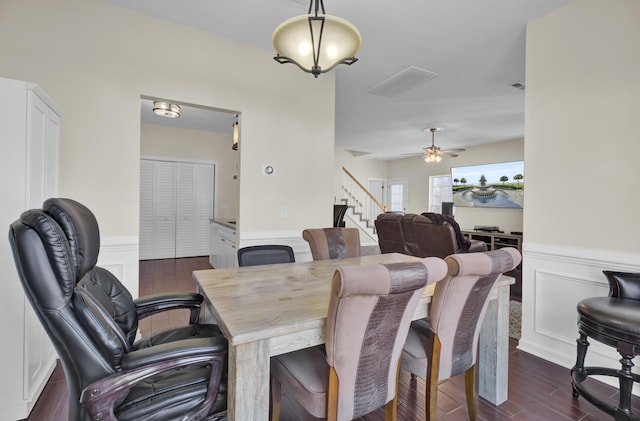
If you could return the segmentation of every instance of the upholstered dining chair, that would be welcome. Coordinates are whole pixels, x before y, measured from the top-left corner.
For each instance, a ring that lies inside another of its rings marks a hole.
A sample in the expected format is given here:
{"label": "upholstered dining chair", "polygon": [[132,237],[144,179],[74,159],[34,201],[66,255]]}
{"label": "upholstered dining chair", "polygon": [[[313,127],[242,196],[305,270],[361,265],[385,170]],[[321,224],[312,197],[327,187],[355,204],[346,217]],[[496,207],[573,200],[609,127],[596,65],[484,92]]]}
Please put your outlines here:
{"label": "upholstered dining chair", "polygon": [[[574,399],[583,396],[587,401],[618,420],[639,420],[640,416],[632,410],[632,394],[634,382],[640,382],[640,375],[632,371],[634,358],[640,354],[640,273],[603,271],[609,285],[609,293],[607,297],[592,297],[581,300],[577,305],[579,338],[577,340],[577,352],[576,365],[571,369],[573,393]],[[608,346],[615,348],[621,357],[619,367],[607,367],[585,366],[585,360],[589,344],[588,337]],[[591,376],[605,376],[618,378],[619,392],[618,404],[614,406],[608,399],[610,394],[599,396],[599,390],[585,382]]]}
{"label": "upholstered dining chair", "polygon": [[361,246],[359,232],[359,228],[349,228],[334,227],[330,228],[305,229],[302,234],[304,240],[308,242],[313,259],[314,260],[340,259],[360,256],[370,254],[379,254],[380,250],[378,246]]}
{"label": "upholstered dining chair", "polygon": [[398,264],[341,267],[334,274],[327,317],[326,354],[317,346],[271,358],[272,421],[279,420],[281,393],[282,389],[301,404],[311,415],[329,420],[350,420],[364,415],[384,406],[386,421],[396,420],[397,386],[400,355],[414,311],[426,285],[436,282],[446,275],[446,265],[442,259],[428,258],[414,262]]}
{"label": "upholstered dining chair", "polygon": [[476,403],[477,394],[475,366],[480,328],[487,306],[490,293],[496,281],[502,273],[511,270],[521,262],[521,255],[516,248],[504,248],[494,251],[451,255],[445,258],[448,268],[447,276],[436,284],[429,311],[429,318],[412,322],[401,358],[401,367],[412,373],[412,377],[417,376],[426,377],[426,420],[436,420],[437,404],[437,388],[439,382],[464,373],[467,405],[470,420],[476,420]]}
{"label": "upholstered dining chair", "polygon": [[239,267],[271,264],[290,263],[295,263],[295,257],[292,247],[285,245],[258,245],[239,248],[237,254]]}
{"label": "upholstered dining chair", "polygon": [[[64,369],[69,397],[69,421],[108,420],[156,420],[193,419],[219,413],[226,408],[226,388],[223,377],[226,364],[227,343],[217,326],[196,323],[203,297],[195,293],[161,294],[133,300],[129,292],[112,273],[96,265],[100,247],[99,227],[93,213],[83,205],[70,199],[49,199],[43,203],[43,208],[26,211],[10,227],[9,237],[17,270],[27,297],[54,346]],[[138,319],[171,309],[190,309],[190,325],[164,331],[136,340]]]}

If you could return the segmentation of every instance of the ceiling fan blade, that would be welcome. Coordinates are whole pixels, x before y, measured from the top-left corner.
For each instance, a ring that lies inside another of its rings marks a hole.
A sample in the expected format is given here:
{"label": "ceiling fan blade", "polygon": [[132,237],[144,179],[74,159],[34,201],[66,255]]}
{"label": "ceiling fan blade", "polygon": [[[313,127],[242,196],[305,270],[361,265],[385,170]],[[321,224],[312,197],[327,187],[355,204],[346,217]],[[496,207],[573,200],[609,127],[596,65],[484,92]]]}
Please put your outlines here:
{"label": "ceiling fan blade", "polygon": [[445,153],[451,157],[456,157],[460,156],[458,154],[450,153]]}
{"label": "ceiling fan blade", "polygon": [[457,149],[451,149],[443,150],[440,152],[447,153],[454,153],[463,152],[466,150],[464,149],[459,148]]}
{"label": "ceiling fan blade", "polygon": [[408,156],[416,156],[420,155],[421,156],[425,154],[423,153],[403,153],[399,155]]}

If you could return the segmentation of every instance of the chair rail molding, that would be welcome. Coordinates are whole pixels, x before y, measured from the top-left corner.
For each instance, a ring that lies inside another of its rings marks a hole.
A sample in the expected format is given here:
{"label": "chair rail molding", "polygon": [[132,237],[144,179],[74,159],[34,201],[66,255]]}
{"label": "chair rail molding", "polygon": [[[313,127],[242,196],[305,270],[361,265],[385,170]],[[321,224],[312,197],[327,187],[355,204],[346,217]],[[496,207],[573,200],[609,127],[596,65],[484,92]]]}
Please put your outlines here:
{"label": "chair rail molding", "polygon": [[[584,298],[608,295],[608,284],[602,270],[629,272],[640,272],[640,254],[556,246],[526,242],[523,246],[522,332],[522,337],[519,342],[519,349],[570,369],[574,365],[576,356],[576,340],[579,335],[577,327],[577,303]],[[592,341],[586,365],[617,367],[620,356],[615,350]],[[613,383],[616,379],[611,378],[602,380]]]}

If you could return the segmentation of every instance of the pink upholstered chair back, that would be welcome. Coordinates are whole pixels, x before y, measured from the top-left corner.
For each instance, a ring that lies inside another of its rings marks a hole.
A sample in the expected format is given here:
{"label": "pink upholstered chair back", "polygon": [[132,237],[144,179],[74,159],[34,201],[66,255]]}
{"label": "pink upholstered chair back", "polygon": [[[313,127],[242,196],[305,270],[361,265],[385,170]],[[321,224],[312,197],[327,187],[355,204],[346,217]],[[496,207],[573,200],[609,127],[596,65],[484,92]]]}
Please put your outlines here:
{"label": "pink upholstered chair back", "polygon": [[321,228],[317,229],[305,229],[303,232],[303,237],[308,243],[314,260],[340,259],[352,257],[357,257],[361,256],[359,230],[356,228]]}
{"label": "pink upholstered chair back", "polygon": [[383,406],[395,397],[398,362],[416,306],[426,286],[441,279],[446,275],[447,267],[443,260],[438,258],[426,258],[416,262],[398,264],[343,267],[336,271],[332,283],[330,303],[328,312],[326,345],[327,361],[334,369],[338,377],[338,420],[351,420]]}
{"label": "pink upholstered chair back", "polygon": [[448,275],[436,285],[430,308],[430,318],[431,330],[438,336],[441,345],[439,375],[439,381],[463,373],[475,364],[480,327],[487,307],[489,295],[493,286],[500,275],[515,268],[521,262],[521,254],[514,248],[503,248],[495,251],[480,253],[455,254],[447,257]]}

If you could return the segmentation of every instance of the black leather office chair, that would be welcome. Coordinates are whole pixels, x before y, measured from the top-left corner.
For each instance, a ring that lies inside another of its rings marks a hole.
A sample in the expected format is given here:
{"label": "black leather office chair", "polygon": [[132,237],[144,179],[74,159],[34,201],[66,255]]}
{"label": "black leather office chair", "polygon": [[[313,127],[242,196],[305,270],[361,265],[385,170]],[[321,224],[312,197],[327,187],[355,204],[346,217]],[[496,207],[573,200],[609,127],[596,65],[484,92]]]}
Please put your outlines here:
{"label": "black leather office chair", "polygon": [[[219,413],[226,408],[226,388],[223,375],[226,365],[227,343],[216,325],[197,324],[197,317],[203,297],[198,294],[169,294],[150,296],[135,300],[121,283],[108,271],[96,265],[100,244],[98,224],[90,209],[70,199],[48,199],[42,208],[26,211],[10,227],[9,237],[17,269],[27,297],[56,349],[64,370],[69,394],[69,421],[101,420],[154,420],[193,419]],[[162,311],[186,307],[192,311],[189,326],[164,331],[135,341],[139,319]]]}
{"label": "black leather office chair", "polygon": [[293,250],[290,246],[284,245],[258,245],[256,246],[250,246],[239,249],[237,253],[239,267],[271,264],[290,263],[296,262]]}
{"label": "black leather office chair", "polygon": [[[634,382],[640,382],[640,375],[632,372],[633,360],[640,352],[640,273],[632,273],[603,271],[609,283],[609,297],[594,297],[581,300],[577,305],[579,336],[577,340],[577,356],[576,363],[571,372],[574,397],[582,396],[589,402],[618,420],[638,420],[640,417],[632,412],[631,404],[632,390]],[[585,366],[585,359],[589,344],[588,337],[615,348],[621,356],[620,367],[603,367]],[[591,376],[609,376],[619,378],[619,402],[614,407],[608,400],[609,396],[598,396],[598,388],[588,388],[589,383],[584,383]]]}

